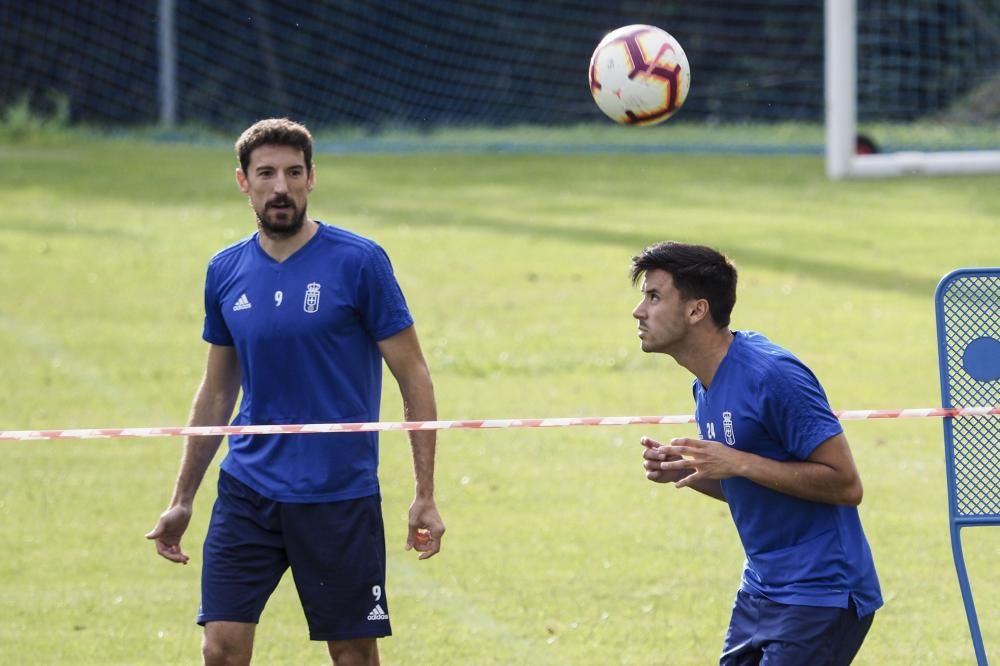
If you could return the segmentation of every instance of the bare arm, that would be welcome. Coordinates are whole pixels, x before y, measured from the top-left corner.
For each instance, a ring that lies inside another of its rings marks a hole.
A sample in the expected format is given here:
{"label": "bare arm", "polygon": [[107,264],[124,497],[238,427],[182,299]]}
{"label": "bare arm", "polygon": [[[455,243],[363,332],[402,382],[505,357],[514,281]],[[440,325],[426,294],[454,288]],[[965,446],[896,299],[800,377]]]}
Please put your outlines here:
{"label": "bare arm", "polygon": [[666,456],[659,464],[660,469],[676,472],[694,470],[676,482],[677,487],[693,486],[709,480],[719,480],[736,476],[744,477],[760,485],[782,493],[810,501],[831,504],[857,506],[863,498],[863,487],[845,435],[841,432],[820,444],[805,461],[779,461],[731,448],[718,442],[683,438],[672,440],[670,446],[662,447],[657,454]]}
{"label": "bare arm", "polygon": [[[170,503],[154,528],[145,537],[155,541],[158,553],[169,560],[185,564],[189,558],[181,551],[180,540],[187,527],[191,517],[194,498],[206,472],[222,441],[222,436],[187,437],[181,461],[180,468]],[[225,425],[231,417],[240,386],[241,372],[234,347],[210,345],[204,376],[195,396],[188,424],[192,426],[204,426]]]}
{"label": "bare arm", "polygon": [[[436,430],[409,431],[415,477],[415,496],[409,512],[409,528],[406,549],[414,548],[421,552],[420,559],[430,558],[439,551],[445,528],[437,509],[434,498],[434,474],[436,443]],[[398,383],[403,402],[404,418],[409,421],[432,421],[437,419],[436,404],[431,376],[422,353],[415,328],[411,326],[391,337],[378,342],[379,348],[390,370]]]}

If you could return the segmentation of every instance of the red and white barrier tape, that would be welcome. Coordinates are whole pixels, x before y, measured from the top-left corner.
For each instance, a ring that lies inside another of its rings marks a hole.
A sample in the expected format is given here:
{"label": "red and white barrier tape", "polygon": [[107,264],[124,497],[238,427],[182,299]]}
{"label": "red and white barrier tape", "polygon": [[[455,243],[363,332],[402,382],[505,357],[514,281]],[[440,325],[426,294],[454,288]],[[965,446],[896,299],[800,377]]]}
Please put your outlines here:
{"label": "red and white barrier tape", "polygon": [[[674,415],[670,416],[630,416],[511,419],[391,422],[334,423],[270,425],[204,426],[78,429],[28,430],[0,431],[0,440],[33,440],[150,437],[203,436],[244,434],[248,435],[290,433],[300,434],[378,431],[396,431],[513,428],[628,425],[658,425],[694,423],[694,415]],[[1000,415],[1000,406],[939,408],[888,410],[847,410],[833,412],[841,420],[893,419],[935,417],[944,418]]]}

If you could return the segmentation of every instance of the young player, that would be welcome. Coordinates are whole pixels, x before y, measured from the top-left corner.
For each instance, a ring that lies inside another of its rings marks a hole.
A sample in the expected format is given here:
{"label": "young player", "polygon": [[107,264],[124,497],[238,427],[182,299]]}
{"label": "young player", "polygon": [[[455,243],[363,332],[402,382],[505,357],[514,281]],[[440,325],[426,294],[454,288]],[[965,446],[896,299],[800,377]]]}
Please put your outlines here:
{"label": "young player", "polygon": [[847,440],[818,380],[798,358],[756,332],[729,330],[730,316],[736,300],[737,271],[724,255],[708,247],[666,241],[649,247],[633,259],[631,271],[634,284],[642,280],[642,299],[633,312],[644,352],[667,354],[692,373],[699,438],[677,438],[666,444],[642,438],[644,466],[648,480],[691,489],[727,503],[747,556],[720,661],[724,666],[755,664],[812,665],[845,665],[851,663],[883,602],[872,556],[856,507],[862,501],[863,487]]}

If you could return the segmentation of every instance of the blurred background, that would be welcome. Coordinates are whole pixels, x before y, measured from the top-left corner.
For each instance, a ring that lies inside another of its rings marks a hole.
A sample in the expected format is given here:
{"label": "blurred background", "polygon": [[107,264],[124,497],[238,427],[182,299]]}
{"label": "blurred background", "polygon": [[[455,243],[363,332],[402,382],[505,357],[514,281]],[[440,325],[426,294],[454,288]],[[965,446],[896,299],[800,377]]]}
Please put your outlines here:
{"label": "blurred background", "polygon": [[[824,0],[704,0],[681,2],[569,0],[390,1],[134,0],[124,1],[0,0],[0,106],[12,113],[98,128],[220,129],[233,132],[264,116],[287,115],[318,129],[337,130],[353,138],[376,137],[388,131],[409,130],[426,133],[452,128],[564,127],[595,122],[610,130],[590,97],[585,68],[594,47],[605,33],[627,23],[648,23],[664,28],[682,43],[692,64],[692,94],[671,125],[824,123]],[[995,131],[977,135],[974,129],[995,130],[1000,114],[1000,0],[858,0],[857,5],[857,111],[859,123],[880,147],[895,150],[918,148],[997,148]],[[758,137],[748,128],[731,143],[786,144],[786,148],[819,150],[822,135],[769,133]],[[709,135],[694,142],[714,143]]]}

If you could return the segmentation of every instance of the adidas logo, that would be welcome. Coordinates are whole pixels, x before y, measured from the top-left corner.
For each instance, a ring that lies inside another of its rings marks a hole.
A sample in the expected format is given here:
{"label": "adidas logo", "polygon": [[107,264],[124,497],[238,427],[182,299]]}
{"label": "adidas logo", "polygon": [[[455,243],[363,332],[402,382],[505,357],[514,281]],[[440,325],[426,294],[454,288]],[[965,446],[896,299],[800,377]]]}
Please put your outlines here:
{"label": "adidas logo", "polygon": [[388,614],[383,609],[380,604],[376,604],[373,610],[368,614],[367,618],[369,621],[382,620],[388,620],[389,618]]}
{"label": "adidas logo", "polygon": [[250,302],[245,293],[243,293],[236,302],[233,307],[233,311],[238,311],[250,309],[252,307]]}

